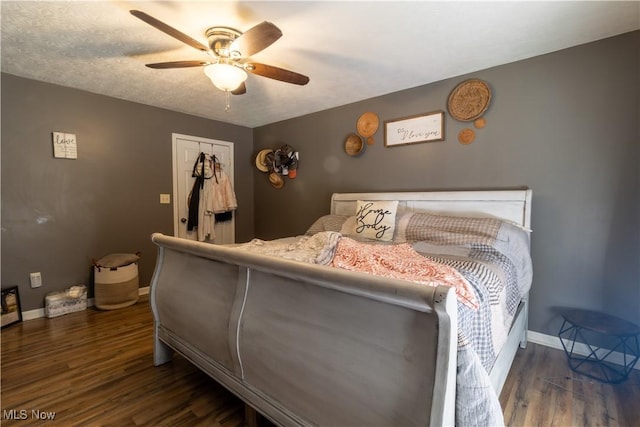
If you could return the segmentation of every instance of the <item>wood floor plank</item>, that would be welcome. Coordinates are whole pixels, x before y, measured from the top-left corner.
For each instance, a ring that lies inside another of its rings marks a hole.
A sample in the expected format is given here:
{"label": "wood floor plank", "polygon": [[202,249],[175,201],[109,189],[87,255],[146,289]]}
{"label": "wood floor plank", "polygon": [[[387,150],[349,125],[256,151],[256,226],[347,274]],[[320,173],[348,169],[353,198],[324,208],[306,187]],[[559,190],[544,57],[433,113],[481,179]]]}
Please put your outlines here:
{"label": "wood floor plank", "polygon": [[505,415],[505,423],[510,426],[607,426],[636,427],[640,426],[640,413],[638,407],[640,403],[640,372],[636,369],[631,372],[627,381],[621,384],[606,384],[572,371],[568,366],[566,357],[563,351],[529,343],[526,350],[519,350],[500,398]]}
{"label": "wood floor plank", "polygon": [[[55,420],[46,424],[51,426],[90,425],[116,426],[131,425],[198,425],[236,427],[244,424],[244,403],[181,357],[176,355],[173,362],[159,367],[153,367],[153,323],[147,297],[134,306],[112,311],[100,311],[90,308],[85,311],[50,319],[36,319],[11,326],[2,331],[2,384],[1,395],[3,414],[2,425],[39,425],[38,420],[32,418],[31,411],[36,410],[55,412]],[[11,409],[27,412],[27,420],[10,420]]]}
{"label": "wood floor plank", "polygon": [[[245,427],[245,408],[243,402],[177,354],[172,362],[157,367],[153,366],[153,321],[147,297],[142,297],[138,304],[119,310],[99,311],[92,308],[52,319],[36,319],[13,325],[1,331],[1,392],[2,427],[42,425],[51,426],[174,426]],[[603,384],[569,370],[564,352],[530,343],[526,350],[519,350],[500,397],[507,426],[611,426],[640,427],[640,373],[634,369],[626,382],[618,385]],[[32,416],[32,411],[56,414],[52,421],[41,421]],[[12,414],[20,415],[25,410],[27,420],[10,419]],[[259,425],[271,425],[268,421],[258,415]]]}

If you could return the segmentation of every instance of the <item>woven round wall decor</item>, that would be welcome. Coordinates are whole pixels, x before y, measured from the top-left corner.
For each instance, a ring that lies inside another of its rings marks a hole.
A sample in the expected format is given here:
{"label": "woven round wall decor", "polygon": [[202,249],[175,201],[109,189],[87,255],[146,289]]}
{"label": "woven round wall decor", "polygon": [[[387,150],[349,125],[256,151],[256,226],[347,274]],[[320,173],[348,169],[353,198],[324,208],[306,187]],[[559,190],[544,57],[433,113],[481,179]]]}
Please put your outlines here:
{"label": "woven round wall decor", "polygon": [[375,141],[374,140],[373,135],[377,132],[379,124],[379,119],[376,113],[370,112],[364,112],[359,118],[356,125],[356,128],[359,135],[366,139],[368,145],[373,145]]}
{"label": "woven round wall decor", "polygon": [[345,141],[345,152],[351,156],[355,156],[361,153],[364,147],[364,144],[362,138],[354,133],[350,133],[347,137]]}
{"label": "woven round wall decor", "polygon": [[472,121],[482,116],[489,106],[491,98],[491,89],[487,83],[478,79],[471,79],[460,83],[454,88],[449,97],[448,102],[448,111],[454,119],[461,121]]}
{"label": "woven round wall decor", "polygon": [[458,135],[458,139],[461,144],[467,145],[473,142],[475,138],[475,133],[472,129],[468,128],[465,128],[460,131]]}

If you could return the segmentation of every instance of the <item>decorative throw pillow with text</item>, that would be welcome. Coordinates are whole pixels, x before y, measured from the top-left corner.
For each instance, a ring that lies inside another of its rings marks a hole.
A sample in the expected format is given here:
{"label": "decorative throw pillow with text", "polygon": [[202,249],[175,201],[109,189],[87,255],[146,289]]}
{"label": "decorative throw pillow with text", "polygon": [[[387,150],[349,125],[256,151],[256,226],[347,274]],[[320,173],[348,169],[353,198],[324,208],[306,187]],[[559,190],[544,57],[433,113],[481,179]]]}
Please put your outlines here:
{"label": "decorative throw pillow with text", "polygon": [[392,241],[395,228],[395,219],[398,205],[398,201],[362,201],[358,200],[355,218],[355,232],[358,236],[370,239],[385,241]]}

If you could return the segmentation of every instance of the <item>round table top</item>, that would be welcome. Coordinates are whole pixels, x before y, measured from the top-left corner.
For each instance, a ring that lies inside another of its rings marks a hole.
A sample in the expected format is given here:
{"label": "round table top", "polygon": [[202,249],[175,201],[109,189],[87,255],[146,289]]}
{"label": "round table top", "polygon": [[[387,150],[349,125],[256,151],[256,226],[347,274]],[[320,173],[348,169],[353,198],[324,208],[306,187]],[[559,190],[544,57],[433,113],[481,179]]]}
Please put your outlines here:
{"label": "round table top", "polygon": [[568,321],[574,325],[580,327],[604,334],[620,336],[631,336],[640,334],[640,327],[631,322],[616,317],[605,313],[589,310],[568,308],[561,311],[562,316]]}

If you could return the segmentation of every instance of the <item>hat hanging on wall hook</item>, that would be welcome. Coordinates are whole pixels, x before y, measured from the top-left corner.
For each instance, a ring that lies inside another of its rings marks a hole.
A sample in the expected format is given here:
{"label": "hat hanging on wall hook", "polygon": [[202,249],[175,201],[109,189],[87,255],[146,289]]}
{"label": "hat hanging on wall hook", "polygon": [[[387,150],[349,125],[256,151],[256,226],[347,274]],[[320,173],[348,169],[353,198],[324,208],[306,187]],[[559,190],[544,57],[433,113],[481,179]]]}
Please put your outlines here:
{"label": "hat hanging on wall hook", "polygon": [[283,177],[287,176],[291,179],[295,179],[297,175],[299,163],[299,153],[288,144],[284,144],[275,150],[269,149],[263,149],[258,152],[255,159],[255,164],[257,169],[262,172],[268,173],[268,181],[274,188],[279,189],[284,186],[284,181]]}
{"label": "hat hanging on wall hook", "polygon": [[283,176],[289,176],[289,178],[293,179],[297,176],[297,172],[299,161],[299,153],[293,149],[290,145],[284,144],[274,152],[274,170],[279,174]]}
{"label": "hat hanging on wall hook", "polygon": [[277,189],[281,189],[284,185],[284,181],[282,177],[278,172],[272,171],[270,173],[268,178],[270,183],[273,187]]}
{"label": "hat hanging on wall hook", "polygon": [[272,149],[264,149],[259,151],[256,157],[255,162],[256,167],[259,171],[264,172],[269,172],[270,167],[269,162],[269,158],[273,151]]}

